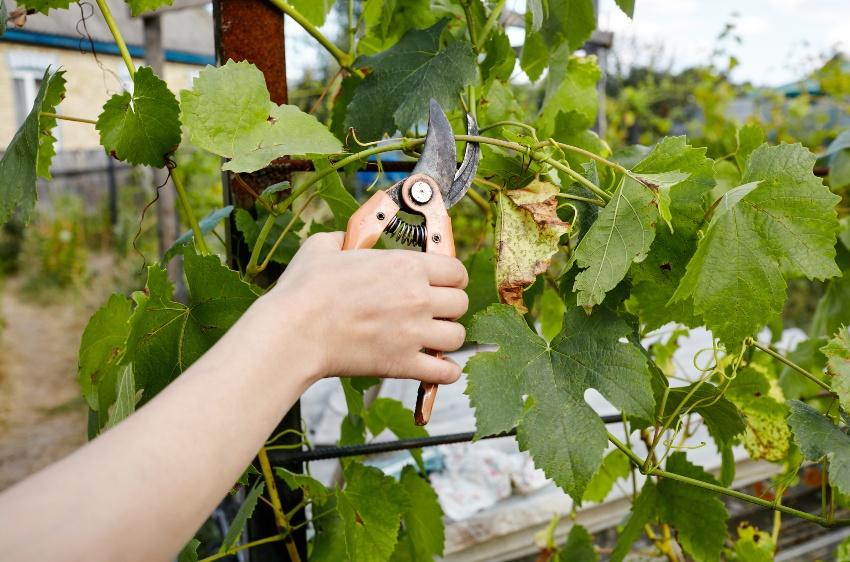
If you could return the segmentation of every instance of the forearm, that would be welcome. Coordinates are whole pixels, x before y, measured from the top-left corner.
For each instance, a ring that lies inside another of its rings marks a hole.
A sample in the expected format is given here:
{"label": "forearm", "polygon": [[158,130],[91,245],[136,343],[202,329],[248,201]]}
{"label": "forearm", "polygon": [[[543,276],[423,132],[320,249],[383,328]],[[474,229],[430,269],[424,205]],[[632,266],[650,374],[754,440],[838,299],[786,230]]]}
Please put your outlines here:
{"label": "forearm", "polygon": [[[251,314],[266,303],[258,302],[219,343],[164,391],[134,415],[72,455],[13,488],[0,497],[0,520],[5,521],[0,534],[0,552],[14,560],[167,560],[174,555],[211,512],[251,460],[279,420],[310,383],[317,370],[310,356],[293,341],[279,338],[281,331],[261,324],[268,315]],[[287,365],[269,365],[262,350],[269,345],[281,347],[292,346],[285,355],[293,360]],[[277,341],[264,341],[265,333],[278,334]],[[283,332],[297,333],[298,327],[293,322]]]}

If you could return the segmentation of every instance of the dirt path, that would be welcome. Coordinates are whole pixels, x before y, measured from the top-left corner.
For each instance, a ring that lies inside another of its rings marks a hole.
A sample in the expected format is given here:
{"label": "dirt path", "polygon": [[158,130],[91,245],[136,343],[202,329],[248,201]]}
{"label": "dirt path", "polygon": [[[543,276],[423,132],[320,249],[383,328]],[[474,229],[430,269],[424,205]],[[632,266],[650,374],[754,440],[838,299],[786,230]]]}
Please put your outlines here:
{"label": "dirt path", "polygon": [[18,291],[19,282],[13,278],[3,287],[0,302],[0,318],[4,324],[0,332],[0,491],[49,463],[67,455],[86,441],[86,408],[75,381],[79,338],[90,314],[87,306],[74,303],[78,299],[47,305],[30,302],[22,298]]}

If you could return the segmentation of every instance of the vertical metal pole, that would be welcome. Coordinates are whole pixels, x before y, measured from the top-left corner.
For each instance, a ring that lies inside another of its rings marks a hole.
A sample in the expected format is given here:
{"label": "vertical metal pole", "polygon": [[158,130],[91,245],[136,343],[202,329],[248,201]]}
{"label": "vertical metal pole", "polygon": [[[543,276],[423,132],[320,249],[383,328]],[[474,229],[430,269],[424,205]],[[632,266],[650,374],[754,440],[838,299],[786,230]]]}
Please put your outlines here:
{"label": "vertical metal pole", "polygon": [[115,166],[113,158],[109,157],[107,161],[108,201],[109,211],[110,225],[113,229],[113,234],[118,222],[117,183]]}
{"label": "vertical metal pole", "polygon": [[[246,60],[256,65],[263,73],[272,101],[279,104],[287,103],[287,95],[283,13],[263,0],[214,0],[215,38],[217,60],[220,65],[231,59],[237,61]],[[277,534],[273,513],[269,507],[260,502],[247,528],[248,541]],[[228,257],[233,267],[247,263],[248,251],[231,217],[227,229]],[[239,188],[231,173],[223,172],[224,204],[233,204],[250,210],[254,200]],[[251,562],[276,562],[290,559],[279,542],[249,549]],[[283,418],[274,433],[289,429],[302,430],[300,404],[296,403]],[[301,501],[301,493],[289,493],[281,481],[277,483],[284,511],[288,511]],[[263,170],[253,174],[240,174],[240,182],[245,182],[258,193],[263,187]],[[303,527],[293,535],[303,561],[307,560],[306,531]],[[291,433],[278,440],[278,444],[296,444],[301,441],[297,434]],[[280,269],[271,269],[258,281],[268,283],[280,275]],[[303,472],[302,462],[284,467],[295,472]],[[303,510],[290,521],[296,525],[305,520]]]}

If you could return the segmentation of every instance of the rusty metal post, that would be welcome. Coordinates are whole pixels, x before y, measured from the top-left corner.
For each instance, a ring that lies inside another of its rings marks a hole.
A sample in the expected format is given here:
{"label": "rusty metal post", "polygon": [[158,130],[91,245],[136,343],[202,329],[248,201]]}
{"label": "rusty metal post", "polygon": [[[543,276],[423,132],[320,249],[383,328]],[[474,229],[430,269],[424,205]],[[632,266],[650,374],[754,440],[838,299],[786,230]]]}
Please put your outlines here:
{"label": "rusty metal post", "polygon": [[[278,104],[287,103],[287,95],[283,13],[264,0],[214,0],[215,40],[217,60],[220,66],[229,59],[252,62],[263,72],[272,101]],[[259,193],[268,185],[282,179],[280,171],[270,169],[248,174],[241,174],[237,180],[232,173],[222,172],[224,203],[252,210],[254,199],[252,193]],[[273,513],[269,507],[260,502],[247,528],[248,541],[277,534]],[[232,267],[247,263],[248,250],[231,217],[227,227],[228,256]],[[250,562],[276,562],[290,559],[280,542],[249,549]],[[273,434],[289,429],[301,430],[300,404],[296,403],[283,418]],[[288,493],[282,482],[277,482],[284,511],[289,511],[301,501],[301,493]],[[303,527],[293,535],[303,560],[307,561],[306,531]],[[282,270],[269,268],[258,282],[267,284],[278,276]],[[279,444],[298,444],[300,440],[297,435],[291,433],[278,440]],[[284,467],[295,472],[302,472],[303,464],[298,462]],[[291,520],[296,525],[304,520],[303,510]]]}

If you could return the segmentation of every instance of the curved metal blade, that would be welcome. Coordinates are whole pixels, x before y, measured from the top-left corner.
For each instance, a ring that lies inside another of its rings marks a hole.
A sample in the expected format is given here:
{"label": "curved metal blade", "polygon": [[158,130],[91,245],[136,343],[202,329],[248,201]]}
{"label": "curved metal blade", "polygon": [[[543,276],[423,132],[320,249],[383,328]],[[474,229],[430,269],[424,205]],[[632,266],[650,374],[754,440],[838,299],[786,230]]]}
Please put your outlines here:
{"label": "curved metal blade", "polygon": [[430,99],[428,130],[420,158],[413,170],[413,174],[425,174],[434,179],[438,184],[444,199],[451,188],[456,168],[456,150],[453,132],[446,116],[439,104],[434,99]]}
{"label": "curved metal blade", "polygon": [[[454,179],[448,193],[444,193],[444,201],[447,208],[451,207],[464,196],[471,184],[476,173],[480,157],[480,147],[478,142],[467,142],[463,161],[455,174]],[[478,128],[475,119],[469,114],[467,114],[467,135],[478,135]]]}

